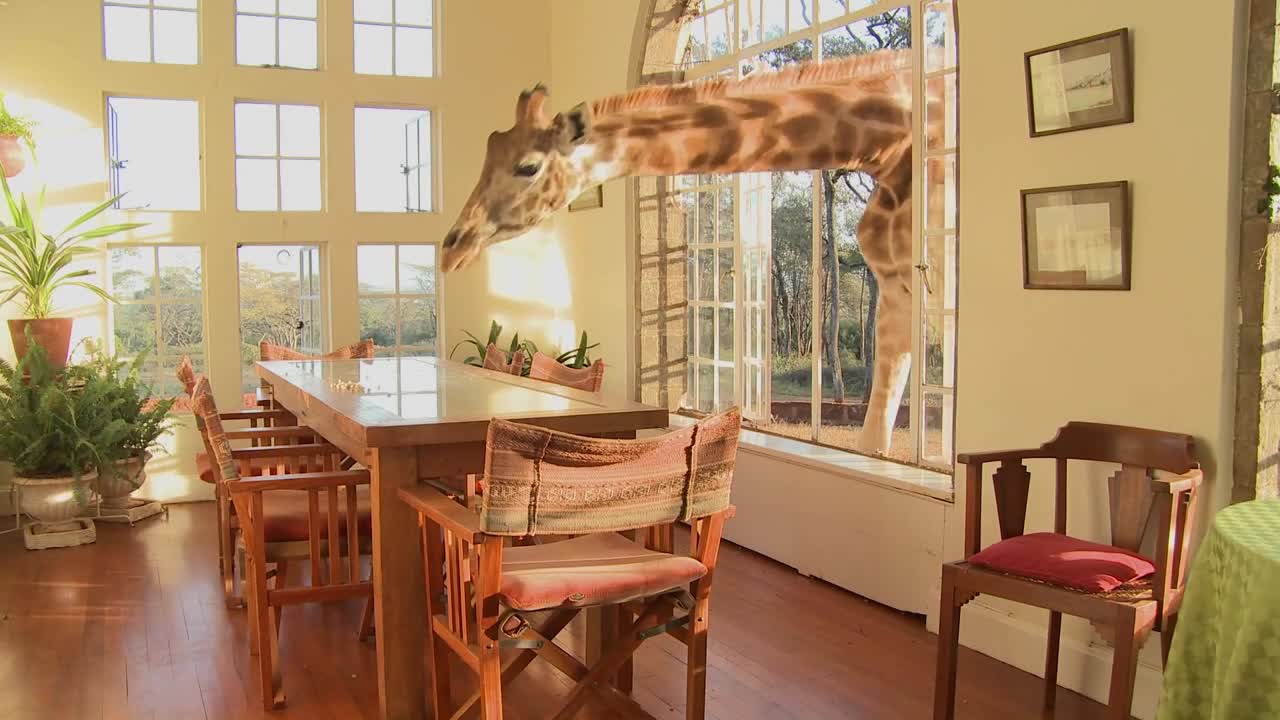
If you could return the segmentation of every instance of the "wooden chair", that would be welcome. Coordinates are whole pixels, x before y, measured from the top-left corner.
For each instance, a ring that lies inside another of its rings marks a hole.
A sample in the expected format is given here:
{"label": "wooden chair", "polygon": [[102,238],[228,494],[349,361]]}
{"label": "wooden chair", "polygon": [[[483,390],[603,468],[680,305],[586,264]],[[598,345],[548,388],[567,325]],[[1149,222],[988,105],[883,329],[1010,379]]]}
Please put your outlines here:
{"label": "wooden chair", "polygon": [[498,349],[494,344],[490,343],[487,347],[482,363],[483,368],[514,375],[522,375],[525,357],[523,350],[515,350],[508,359],[506,353]]}
{"label": "wooden chair", "polygon": [[[950,720],[954,715],[955,683],[961,607],[982,593],[1051,610],[1045,668],[1044,707],[1051,710],[1055,702],[1062,613],[1087,618],[1097,626],[1114,628],[1115,641],[1108,718],[1129,720],[1138,652],[1151,630],[1160,630],[1163,656],[1166,660],[1184,590],[1188,564],[1188,542],[1193,530],[1198,490],[1203,477],[1196,460],[1193,438],[1188,435],[1096,423],[1070,422],[1038,449],[959,454],[957,460],[966,465],[965,561],[943,564],[934,720]],[[1031,476],[1023,461],[1030,459],[1053,459],[1056,463],[1054,535],[1043,534],[1043,539],[1058,544],[1081,542],[1067,537],[1068,462],[1077,460],[1116,464],[1121,468],[1109,477],[1111,555],[1089,549],[1058,561],[1063,568],[1090,558],[1128,562],[1139,552],[1150,521],[1155,519],[1155,574],[1145,581],[1128,583],[1108,592],[1086,592],[973,564],[981,546],[983,465],[999,462],[992,481],[1002,541],[991,547],[1030,546],[1024,528]]]}
{"label": "wooden chair", "polygon": [[[371,516],[367,489],[371,478],[366,470],[341,470],[338,465],[344,454],[332,445],[321,443],[286,446],[231,449],[229,432],[224,430],[207,379],[198,378],[193,395],[193,406],[203,421],[206,441],[214,459],[219,479],[234,503],[239,529],[237,539],[247,560],[247,602],[250,614],[251,654],[257,654],[264,709],[282,708],[285,699],[278,659],[277,639],[283,606],[308,602],[327,602],[362,597],[367,601],[359,635],[367,635],[373,584],[363,576],[359,555],[371,549]],[[309,586],[286,587],[289,563],[294,560],[310,560]],[[248,474],[251,463],[265,458],[285,462],[287,473],[255,476]]]}
{"label": "wooden chair", "polygon": [[[193,404],[191,409],[206,452],[196,454],[197,471],[201,480],[213,486],[217,511],[217,544],[219,555],[219,572],[223,583],[225,604],[230,608],[242,607],[243,599],[239,586],[235,557],[235,542],[237,527],[230,497],[219,480],[212,460],[212,453],[206,436],[203,418],[196,412]],[[220,421],[246,421],[250,427],[226,431],[230,440],[248,440],[251,446],[256,447],[284,442],[290,444],[314,442],[311,429],[297,426],[293,416],[285,411],[260,409],[247,409],[220,413]],[[189,357],[183,356],[175,373],[188,395],[193,397],[198,378]],[[270,470],[264,461],[259,462],[248,467],[248,474],[261,474]]]}
{"label": "wooden chair", "polygon": [[559,362],[554,358],[540,352],[534,352],[529,378],[545,381],[589,392],[599,392],[602,387],[605,367],[602,360],[598,360],[585,368],[571,368]]}
{"label": "wooden chair", "polygon": [[[425,484],[399,493],[420,515],[426,569],[433,704],[436,718],[462,717],[478,705],[484,720],[502,719],[502,687],[539,657],[577,683],[554,718],[571,718],[593,693],[611,705],[619,717],[652,717],[630,698],[630,657],[646,638],[667,633],[686,643],[688,650],[687,718],[705,717],[709,602],[723,524],[733,514],[729,498],[740,420],[736,409],[659,438],[632,440],[586,438],[494,419],[488,430],[484,494],[479,515]],[[589,668],[553,642],[556,636],[583,608],[601,608],[620,628],[595,666]],[[455,712],[451,707],[450,654],[454,655],[479,676],[480,688]],[[670,533],[675,522],[690,523],[692,556],[675,555]],[[546,534],[576,536],[566,541],[506,548],[504,539]],[[536,627],[530,613],[551,611],[544,624]],[[520,652],[502,664],[501,648],[518,648]],[[643,545],[633,539],[637,530],[645,530]]]}
{"label": "wooden chair", "polygon": [[[326,354],[314,355],[305,354],[287,347],[264,341],[259,342],[260,361],[332,359],[371,359],[375,357],[375,346],[371,337],[339,348]],[[269,408],[274,407],[269,385],[263,382],[257,392],[256,400],[259,406]]]}

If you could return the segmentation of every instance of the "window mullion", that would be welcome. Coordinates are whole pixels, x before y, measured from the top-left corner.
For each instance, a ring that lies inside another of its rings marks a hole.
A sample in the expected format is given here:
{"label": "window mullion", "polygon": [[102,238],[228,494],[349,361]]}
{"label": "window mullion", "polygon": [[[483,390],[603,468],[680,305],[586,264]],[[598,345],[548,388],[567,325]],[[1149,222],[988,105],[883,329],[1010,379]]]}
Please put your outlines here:
{"label": "window mullion", "polygon": [[[913,270],[910,274],[912,291],[911,316],[911,362],[909,376],[909,418],[911,455],[918,464],[923,462],[925,425],[927,416],[922,385],[925,378],[923,368],[926,361],[924,352],[923,329],[926,321],[923,309],[926,301],[922,280],[923,247],[924,241],[923,201],[927,172],[927,159],[912,159],[916,165],[912,172],[913,197],[920,199],[912,203],[911,224],[911,254]],[[924,134],[924,103],[926,84],[923,75],[922,60],[911,65],[912,130],[913,146],[924,148],[927,144]],[[914,57],[922,58],[926,47],[923,29],[926,0],[921,0],[911,7],[911,41]]]}
{"label": "window mullion", "polygon": [[822,330],[821,325],[822,310],[820,289],[822,200],[820,171],[811,171],[811,261],[810,266],[811,298],[811,383],[811,406],[810,410],[811,440],[818,441],[821,423],[822,398],[821,355]]}

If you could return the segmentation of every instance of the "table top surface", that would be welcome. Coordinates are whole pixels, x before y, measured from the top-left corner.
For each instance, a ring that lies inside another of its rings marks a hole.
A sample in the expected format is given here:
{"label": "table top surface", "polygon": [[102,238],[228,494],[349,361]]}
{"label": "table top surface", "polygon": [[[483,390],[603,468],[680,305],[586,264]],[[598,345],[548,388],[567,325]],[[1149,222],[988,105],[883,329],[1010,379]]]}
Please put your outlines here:
{"label": "table top surface", "polygon": [[590,393],[530,379],[482,369],[457,362],[429,357],[384,357],[367,360],[321,360],[257,362],[257,374],[273,386],[289,385],[301,392],[310,408],[317,403],[366,431],[480,423],[486,424],[492,418],[538,421],[559,418],[586,418],[586,428],[594,418],[626,416],[629,429],[666,427],[666,410],[635,402],[608,388],[600,393]]}

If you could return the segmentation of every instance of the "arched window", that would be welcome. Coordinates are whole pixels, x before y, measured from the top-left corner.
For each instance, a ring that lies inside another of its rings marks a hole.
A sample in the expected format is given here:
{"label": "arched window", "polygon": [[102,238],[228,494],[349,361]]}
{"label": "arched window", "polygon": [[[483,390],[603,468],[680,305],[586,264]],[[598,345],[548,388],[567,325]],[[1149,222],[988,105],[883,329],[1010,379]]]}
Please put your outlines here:
{"label": "arched window", "polygon": [[[694,415],[737,404],[756,429],[842,449],[857,450],[871,385],[876,346],[877,286],[859,247],[857,227],[874,184],[868,174],[842,169],[642,179],[636,180],[639,326],[637,374],[640,397]],[[955,2],[907,0],[658,0],[648,29],[641,83],[693,81],[714,76],[743,77],[801,63],[894,49],[911,53],[914,146],[911,303],[911,368],[889,447],[881,454],[898,461],[945,469],[952,467],[955,378],[957,212],[956,193],[956,114],[957,84]]]}

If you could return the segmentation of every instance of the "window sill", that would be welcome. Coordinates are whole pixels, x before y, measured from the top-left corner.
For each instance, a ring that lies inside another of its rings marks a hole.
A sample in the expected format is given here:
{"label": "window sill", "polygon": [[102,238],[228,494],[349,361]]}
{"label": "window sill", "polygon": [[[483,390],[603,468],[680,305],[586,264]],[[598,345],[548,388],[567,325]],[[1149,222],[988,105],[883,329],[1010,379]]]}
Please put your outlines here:
{"label": "window sill", "polygon": [[[954,501],[953,476],[947,473],[916,467],[846,451],[816,445],[789,438],[743,429],[740,436],[740,449],[820,471],[950,503]],[[690,426],[697,420],[671,412],[668,423],[674,428]]]}

